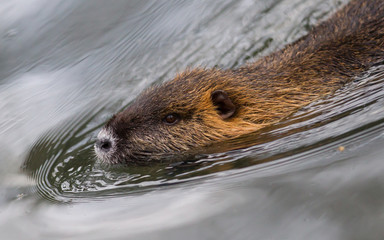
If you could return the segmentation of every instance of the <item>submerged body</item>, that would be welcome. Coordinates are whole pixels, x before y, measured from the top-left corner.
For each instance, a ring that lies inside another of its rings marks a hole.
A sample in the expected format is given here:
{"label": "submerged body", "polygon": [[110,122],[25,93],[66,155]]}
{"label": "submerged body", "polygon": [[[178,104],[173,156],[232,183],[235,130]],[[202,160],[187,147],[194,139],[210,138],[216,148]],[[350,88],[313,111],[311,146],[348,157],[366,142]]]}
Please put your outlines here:
{"label": "submerged body", "polygon": [[291,114],[301,107],[337,89],[374,65],[384,60],[384,0],[353,0],[347,5],[326,21],[314,28],[310,33],[275,53],[235,70],[205,69],[190,69],[177,75],[174,79],[161,85],[145,90],[128,108],[114,116],[104,127],[99,134],[95,149],[99,158],[110,163],[141,163],[153,160],[159,160],[166,156],[193,151],[202,147],[255,131],[277,122]]}

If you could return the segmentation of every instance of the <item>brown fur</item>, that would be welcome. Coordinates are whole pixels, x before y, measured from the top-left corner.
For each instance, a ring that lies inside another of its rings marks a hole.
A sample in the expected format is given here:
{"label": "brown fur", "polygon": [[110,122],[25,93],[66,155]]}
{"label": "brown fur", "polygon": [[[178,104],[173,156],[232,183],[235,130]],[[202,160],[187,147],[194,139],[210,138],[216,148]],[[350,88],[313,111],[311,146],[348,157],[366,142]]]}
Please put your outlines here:
{"label": "brown fur", "polygon": [[[125,110],[115,116],[106,124],[105,129],[111,132],[116,140],[115,146],[108,156],[102,156],[103,160],[114,163],[123,163],[161,159],[163,155],[183,153],[247,133],[252,132],[277,122],[303,106],[337,89],[344,84],[384,59],[384,0],[353,0],[329,19],[316,27],[310,33],[281,50],[238,69],[232,70],[208,69],[190,69],[177,75],[173,80],[147,90],[138,97],[136,101]],[[222,119],[212,102],[211,95],[214,90],[224,90],[236,107],[234,115],[227,119]],[[163,120],[170,113],[177,113],[181,120],[173,125],[166,125]]]}

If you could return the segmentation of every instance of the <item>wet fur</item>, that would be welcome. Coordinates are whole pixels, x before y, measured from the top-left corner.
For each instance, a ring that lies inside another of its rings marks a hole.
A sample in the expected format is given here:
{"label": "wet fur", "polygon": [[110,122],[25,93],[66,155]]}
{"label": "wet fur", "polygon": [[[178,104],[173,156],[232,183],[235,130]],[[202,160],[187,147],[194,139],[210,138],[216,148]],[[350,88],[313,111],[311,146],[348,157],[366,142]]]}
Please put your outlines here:
{"label": "wet fur", "polygon": [[[172,80],[161,85],[150,88],[140,95],[127,109],[113,117],[105,126],[116,139],[116,150],[102,160],[113,163],[143,162],[162,159],[166,155],[171,155],[190,151],[214,143],[257,130],[277,122],[303,106],[332,92],[384,59],[384,0],[356,0],[351,2],[327,20],[316,27],[308,34],[281,50],[238,69],[232,70],[208,69],[189,69],[179,74]],[[236,107],[234,115],[226,120],[221,118],[212,102],[211,95],[214,90],[224,90]],[[173,125],[164,124],[163,118],[169,113],[177,113],[181,118],[177,124]]]}

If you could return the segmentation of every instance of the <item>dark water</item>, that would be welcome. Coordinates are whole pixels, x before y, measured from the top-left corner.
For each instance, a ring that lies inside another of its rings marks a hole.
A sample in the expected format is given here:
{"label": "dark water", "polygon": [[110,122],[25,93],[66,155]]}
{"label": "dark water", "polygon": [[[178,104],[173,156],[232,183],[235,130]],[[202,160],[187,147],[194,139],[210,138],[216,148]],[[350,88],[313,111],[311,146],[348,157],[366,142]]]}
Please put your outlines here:
{"label": "dark water", "polygon": [[[115,167],[102,164],[95,160],[93,149],[94,139],[99,129],[111,115],[128,104],[148,85],[167,80],[188,66],[234,68],[283,46],[306,33],[312,25],[329,15],[347,1],[325,0],[293,0],[153,1],[14,1],[0,1],[0,239],[384,239],[384,201],[384,65],[375,67],[331,96],[311,104],[284,121],[266,130],[217,146],[213,153],[199,156],[196,162],[185,164],[160,164],[144,167]],[[247,147],[227,152],[221,150],[241,143]]]}

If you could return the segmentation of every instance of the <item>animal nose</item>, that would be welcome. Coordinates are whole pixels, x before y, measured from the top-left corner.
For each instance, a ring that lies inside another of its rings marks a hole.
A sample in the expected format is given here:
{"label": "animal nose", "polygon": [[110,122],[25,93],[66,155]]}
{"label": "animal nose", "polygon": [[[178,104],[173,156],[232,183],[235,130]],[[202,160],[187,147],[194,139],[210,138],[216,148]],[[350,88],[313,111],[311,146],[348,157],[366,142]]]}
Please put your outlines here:
{"label": "animal nose", "polygon": [[105,139],[98,139],[96,142],[96,147],[102,151],[107,152],[111,150],[112,148],[112,143],[110,139],[103,138]]}

